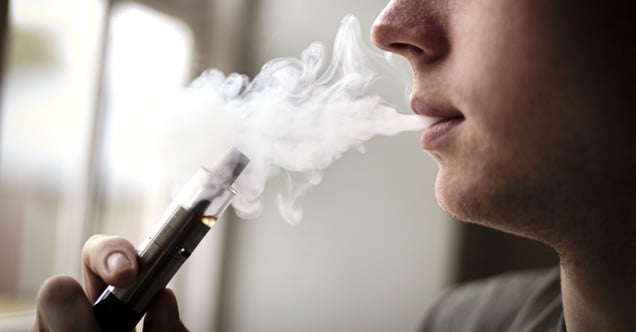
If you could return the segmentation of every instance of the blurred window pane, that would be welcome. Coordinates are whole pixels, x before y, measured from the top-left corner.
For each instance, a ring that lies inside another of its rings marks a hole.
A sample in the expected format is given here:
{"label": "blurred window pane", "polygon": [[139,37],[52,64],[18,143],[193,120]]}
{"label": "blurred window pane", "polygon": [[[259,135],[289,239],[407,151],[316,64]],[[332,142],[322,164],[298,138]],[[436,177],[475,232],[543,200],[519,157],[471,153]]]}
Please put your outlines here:
{"label": "blurred window pane", "polygon": [[33,308],[34,296],[43,280],[53,274],[62,273],[77,275],[79,250],[83,241],[82,199],[78,199],[84,187],[99,64],[104,8],[102,0],[21,0],[10,3],[8,49],[3,88],[0,159],[1,164],[0,209],[0,265],[4,269],[0,275],[0,314]]}
{"label": "blurred window pane", "polygon": [[[109,19],[106,0],[22,0],[11,3],[7,61],[4,78],[0,138],[0,263],[0,315],[34,309],[35,294],[43,281],[53,274],[67,274],[79,278],[79,257],[82,244],[90,233],[101,232],[124,235],[135,241],[153,224],[165,206],[167,190],[158,179],[154,161],[144,157],[144,146],[137,144],[145,129],[144,123],[162,96],[178,89],[187,80],[192,48],[191,32],[177,20],[142,6],[124,2],[113,7]],[[92,181],[97,181],[98,210],[94,220],[86,220],[86,210],[91,209]],[[91,169],[92,157],[96,152],[98,156],[98,172],[95,180]],[[103,95],[99,96],[100,68],[105,65]],[[104,22],[109,22],[107,48],[103,46]],[[96,120],[101,128],[95,141]],[[97,107],[101,116],[95,117]]]}
{"label": "blurred window pane", "polygon": [[110,23],[109,43],[106,59],[106,83],[104,103],[105,124],[100,170],[100,199],[96,232],[121,235],[138,242],[160,215],[167,204],[169,191],[162,179],[161,166],[153,150],[152,135],[149,124],[168,96],[180,90],[188,79],[193,41],[190,31],[186,25],[171,17],[139,4],[125,3],[113,7]]}

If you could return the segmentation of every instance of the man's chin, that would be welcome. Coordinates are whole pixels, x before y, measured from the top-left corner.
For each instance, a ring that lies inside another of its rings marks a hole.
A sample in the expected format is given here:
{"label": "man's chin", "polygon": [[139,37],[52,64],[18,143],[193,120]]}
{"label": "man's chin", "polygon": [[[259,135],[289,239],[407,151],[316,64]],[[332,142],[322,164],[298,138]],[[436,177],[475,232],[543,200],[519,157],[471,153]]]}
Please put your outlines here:
{"label": "man's chin", "polygon": [[436,183],[435,195],[439,206],[445,213],[456,220],[468,222],[473,219],[471,217],[470,209],[467,209],[467,204],[469,201],[465,196],[452,189],[457,189],[441,182],[439,176]]}
{"label": "man's chin", "polygon": [[479,195],[476,191],[468,190],[458,178],[451,176],[441,168],[436,179],[435,189],[435,193],[438,204],[444,212],[453,218],[460,221],[471,222],[476,218],[476,213],[474,205],[476,198],[471,196]]}
{"label": "man's chin", "polygon": [[501,210],[505,209],[505,204],[497,204],[496,200],[492,195],[488,195],[485,185],[477,185],[469,186],[463,185],[458,181],[444,181],[448,180],[442,177],[438,177],[435,190],[436,198],[441,209],[452,218],[459,221],[475,224],[510,232],[506,224],[505,217],[506,212]]}

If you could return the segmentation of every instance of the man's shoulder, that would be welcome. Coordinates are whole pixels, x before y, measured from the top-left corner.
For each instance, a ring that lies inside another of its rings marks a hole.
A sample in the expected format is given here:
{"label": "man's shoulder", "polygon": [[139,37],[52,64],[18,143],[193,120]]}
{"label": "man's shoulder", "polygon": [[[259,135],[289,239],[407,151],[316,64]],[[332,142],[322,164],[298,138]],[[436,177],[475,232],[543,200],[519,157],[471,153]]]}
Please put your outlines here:
{"label": "man's shoulder", "polygon": [[561,321],[562,311],[559,272],[557,267],[553,269],[510,273],[482,280],[471,282],[452,289],[444,293],[428,312],[421,327],[422,331],[556,331]]}

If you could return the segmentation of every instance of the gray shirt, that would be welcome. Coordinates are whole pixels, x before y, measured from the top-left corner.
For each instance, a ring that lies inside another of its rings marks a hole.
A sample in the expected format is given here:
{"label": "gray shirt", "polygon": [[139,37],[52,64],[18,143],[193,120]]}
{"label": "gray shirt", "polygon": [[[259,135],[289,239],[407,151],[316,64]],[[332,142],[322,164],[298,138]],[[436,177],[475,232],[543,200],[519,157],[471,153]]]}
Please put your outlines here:
{"label": "gray shirt", "polygon": [[565,332],[560,284],[559,269],[555,268],[547,270],[511,273],[483,280],[471,282],[450,290],[443,294],[433,305],[427,313],[419,331],[426,332],[452,332],[456,331],[495,332],[501,331],[518,332],[542,331],[559,332]]}

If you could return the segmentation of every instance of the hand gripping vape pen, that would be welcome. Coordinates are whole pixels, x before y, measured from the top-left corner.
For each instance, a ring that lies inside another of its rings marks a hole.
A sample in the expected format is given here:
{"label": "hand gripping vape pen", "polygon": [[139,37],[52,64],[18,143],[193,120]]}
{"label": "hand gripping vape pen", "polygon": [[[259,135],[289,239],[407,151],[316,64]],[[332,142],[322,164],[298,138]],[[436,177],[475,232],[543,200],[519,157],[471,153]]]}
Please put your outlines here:
{"label": "hand gripping vape pen", "polygon": [[231,202],[236,192],[231,186],[249,162],[248,158],[236,149],[231,149],[212,171],[202,167],[187,184],[172,203],[159,224],[141,244],[137,249],[139,266],[138,276],[131,285],[121,288],[110,286],[102,293],[93,306],[93,310],[101,330],[105,332],[130,332],[137,324],[154,298],[167,284]]}

